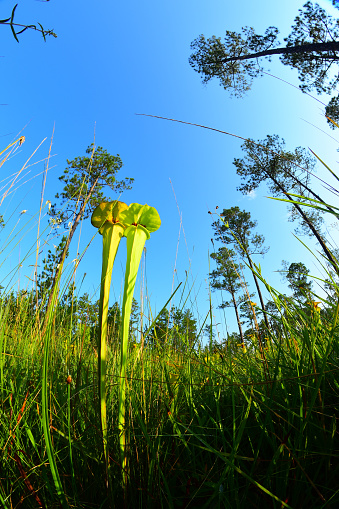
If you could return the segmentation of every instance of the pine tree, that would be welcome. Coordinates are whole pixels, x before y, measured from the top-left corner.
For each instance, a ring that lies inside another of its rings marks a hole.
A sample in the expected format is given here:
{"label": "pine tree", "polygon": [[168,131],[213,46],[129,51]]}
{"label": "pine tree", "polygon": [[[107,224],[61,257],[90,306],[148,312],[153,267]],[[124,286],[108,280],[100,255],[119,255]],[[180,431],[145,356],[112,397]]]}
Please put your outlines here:
{"label": "pine tree", "polygon": [[264,319],[267,327],[269,330],[269,323],[266,316],[264,302],[258,279],[256,276],[252,260],[252,256],[257,254],[262,255],[266,254],[268,250],[264,245],[264,237],[254,232],[254,228],[258,225],[256,221],[251,220],[251,214],[243,210],[242,212],[239,207],[232,207],[228,209],[224,209],[220,215],[220,219],[213,223],[212,226],[215,232],[215,238],[227,245],[232,245],[239,254],[249,265],[259,298],[261,307],[264,314]]}
{"label": "pine tree", "polygon": [[[204,84],[214,78],[219,79],[221,85],[233,95],[240,97],[249,91],[255,78],[263,76],[265,72],[264,59],[269,61],[273,55],[280,55],[281,63],[297,70],[300,83],[299,87],[304,92],[315,90],[318,94],[325,93],[330,94],[334,92],[339,82],[338,66],[339,56],[339,20],[334,19],[321,7],[316,2],[313,6],[312,1],[307,1],[296,17],[289,36],[284,39],[286,46],[279,46],[278,36],[279,32],[278,28],[273,26],[268,27],[264,35],[258,35],[252,27],[243,27],[241,33],[226,30],[224,41],[219,37],[213,36],[207,39],[201,35],[191,43],[192,54],[188,60],[193,69],[202,75]],[[326,115],[336,121],[339,121],[339,96],[334,96],[326,108]],[[328,121],[331,128],[335,127],[333,123]]]}

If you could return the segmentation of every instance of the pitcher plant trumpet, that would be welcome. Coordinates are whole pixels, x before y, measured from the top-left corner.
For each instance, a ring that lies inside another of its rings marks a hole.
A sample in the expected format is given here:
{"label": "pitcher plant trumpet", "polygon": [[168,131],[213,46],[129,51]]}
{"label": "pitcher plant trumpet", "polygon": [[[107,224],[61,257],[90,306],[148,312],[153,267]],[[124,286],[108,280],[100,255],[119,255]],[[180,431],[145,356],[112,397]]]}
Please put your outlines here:
{"label": "pitcher plant trumpet", "polygon": [[99,346],[98,367],[99,391],[101,426],[103,441],[103,447],[106,466],[107,484],[108,486],[109,455],[107,433],[106,387],[106,355],[107,321],[110,289],[113,266],[115,258],[125,227],[120,221],[120,215],[123,210],[127,209],[127,204],[119,201],[113,202],[103,202],[94,210],[91,219],[92,225],[99,229],[99,233],[103,236],[103,244],[102,267],[99,312]]}
{"label": "pitcher plant trumpet", "polygon": [[120,214],[120,220],[126,227],[124,235],[127,239],[127,257],[124,289],[122,311],[121,358],[120,359],[120,390],[119,397],[118,420],[121,463],[123,475],[123,484],[126,485],[128,472],[127,463],[126,433],[125,416],[126,384],[126,375],[129,327],[132,303],[136,280],[143,250],[146,242],[150,237],[150,233],[155,231],[161,226],[161,221],[158,213],[155,208],[145,205],[134,203]]}

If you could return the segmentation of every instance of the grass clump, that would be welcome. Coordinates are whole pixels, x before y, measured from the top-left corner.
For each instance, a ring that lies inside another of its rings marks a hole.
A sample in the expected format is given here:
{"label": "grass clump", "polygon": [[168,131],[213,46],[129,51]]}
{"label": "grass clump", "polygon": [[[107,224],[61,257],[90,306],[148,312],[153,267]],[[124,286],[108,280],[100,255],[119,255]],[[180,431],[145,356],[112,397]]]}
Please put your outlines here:
{"label": "grass clump", "polygon": [[[130,361],[127,369],[126,408],[127,453],[129,461],[129,477],[124,502],[129,507],[248,507],[335,507],[337,503],[338,445],[337,421],[338,417],[338,306],[333,304],[324,317],[319,312],[306,314],[284,299],[285,310],[280,319],[280,333],[271,337],[262,353],[255,341],[245,354],[243,348],[228,344],[212,348],[190,345],[183,334],[181,344],[172,342],[171,330],[163,343],[130,345]],[[97,346],[89,337],[76,332],[71,345],[66,325],[61,317],[51,334],[50,367],[48,381],[48,423],[59,475],[68,505],[78,507],[110,507],[106,489],[100,421],[98,413]],[[1,356],[1,449],[4,474],[1,479],[1,494],[4,506],[36,507],[39,498],[42,507],[58,506],[42,428],[41,385],[42,346],[39,334],[34,335],[33,316],[29,326],[23,321],[13,323],[8,304],[2,308]],[[108,437],[113,483],[111,496],[116,503],[123,500],[118,428],[119,344],[113,341],[109,346],[107,370],[107,403]],[[18,301],[19,314],[26,313],[28,296]]]}
{"label": "grass clump", "polygon": [[254,275],[272,296],[271,306],[266,309],[267,316],[241,338],[234,332],[222,342],[214,341],[211,326],[209,344],[204,344],[191,313],[184,309],[164,308],[147,329],[139,323],[130,324],[124,375],[124,455],[121,454],[121,406],[119,401],[121,382],[121,308],[116,302],[107,312],[107,356],[105,360],[105,405],[107,428],[103,428],[99,412],[101,397],[99,393],[98,364],[99,348],[96,319],[98,306],[86,297],[77,295],[71,283],[59,285],[46,324],[44,318],[49,294],[37,296],[36,289],[23,291],[3,290],[0,296],[0,385],[1,453],[0,500],[3,507],[45,507],[108,508],[118,506],[137,508],[282,508],[337,508],[339,503],[338,475],[339,471],[338,420],[339,288],[333,275],[322,284],[328,295],[321,298],[322,306],[311,291],[305,299],[289,298],[271,288],[253,262]]}

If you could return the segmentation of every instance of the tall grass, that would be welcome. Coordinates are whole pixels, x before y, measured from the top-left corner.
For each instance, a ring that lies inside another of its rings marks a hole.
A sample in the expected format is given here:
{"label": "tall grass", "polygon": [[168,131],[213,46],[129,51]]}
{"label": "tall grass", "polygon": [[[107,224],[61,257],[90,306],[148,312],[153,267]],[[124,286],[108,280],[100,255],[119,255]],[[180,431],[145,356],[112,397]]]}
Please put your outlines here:
{"label": "tall grass", "polygon": [[107,508],[123,506],[134,508],[294,508],[335,508],[339,506],[338,376],[339,344],[339,288],[333,279],[331,298],[323,298],[323,312],[310,301],[303,305],[271,288],[256,267],[258,277],[270,293],[278,311],[271,319],[273,332],[266,331],[265,349],[260,349],[256,329],[246,351],[242,345],[227,343],[219,345],[212,341],[206,346],[199,335],[194,342],[183,332],[179,336],[169,329],[160,341],[130,343],[126,379],[126,451],[129,466],[127,488],[120,483],[123,476],[119,443],[119,405],[120,345],[111,338],[108,342],[107,369],[107,437],[112,479],[111,493],[107,493],[100,421],[98,385],[98,345],[84,324],[78,322],[61,304],[63,285],[54,304],[49,326],[43,329],[34,291],[12,293],[10,289],[1,293],[0,312],[0,386],[1,450],[0,501],[4,508],[68,507],[85,508]]}

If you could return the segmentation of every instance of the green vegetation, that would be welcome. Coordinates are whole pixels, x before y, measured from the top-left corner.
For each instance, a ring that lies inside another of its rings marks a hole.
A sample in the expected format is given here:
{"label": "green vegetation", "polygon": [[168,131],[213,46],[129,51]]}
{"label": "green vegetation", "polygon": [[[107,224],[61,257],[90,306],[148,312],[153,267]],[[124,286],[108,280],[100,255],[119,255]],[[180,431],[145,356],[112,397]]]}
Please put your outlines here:
{"label": "green vegetation", "polygon": [[[331,260],[325,257],[318,261],[324,272],[320,296],[314,292],[309,270],[302,262],[284,263],[284,271],[292,296],[286,296],[270,287],[254,257],[265,253],[264,238],[254,231],[256,224],[247,212],[235,207],[223,210],[214,220],[215,242],[223,243],[211,255],[217,266],[210,273],[211,289],[231,294],[231,302],[223,300],[222,307],[231,306],[236,311],[239,330],[221,338],[216,332],[212,308],[201,327],[187,306],[187,284],[182,292],[181,307],[172,307],[167,303],[157,316],[140,310],[133,296],[135,281],[146,238],[161,225],[156,211],[150,207],[135,204],[115,215],[112,202],[98,206],[91,221],[102,232],[104,247],[101,297],[99,304],[77,290],[68,267],[61,274],[57,262],[68,241],[63,237],[54,255],[49,251],[38,277],[27,290],[2,289],[0,296],[0,381],[1,455],[0,500],[3,507],[48,508],[60,507],[95,508],[127,507],[170,508],[336,508],[339,503],[338,376],[339,364],[339,295],[337,254],[331,251]],[[110,279],[117,243],[114,248],[114,231],[120,224],[119,236],[127,236],[127,267],[122,304],[107,305]],[[337,208],[302,192],[288,195],[304,213],[323,211],[338,219]],[[270,301],[257,306],[244,278],[244,269],[255,278],[256,287],[270,295]],[[85,186],[85,196],[78,208],[83,209],[91,186]]]}
{"label": "green vegetation", "polygon": [[[64,189],[55,195],[56,204],[48,203],[48,226],[43,230],[43,192],[36,222],[38,233],[35,245],[27,257],[37,252],[32,276],[24,289],[14,277],[0,291],[0,410],[1,434],[0,505],[5,508],[45,508],[110,509],[114,507],[158,509],[246,509],[250,508],[335,509],[339,506],[339,406],[339,256],[326,237],[323,218],[327,213],[337,222],[339,208],[318,195],[313,181],[317,155],[311,156],[301,146],[288,151],[279,135],[269,135],[263,140],[244,139],[242,156],[233,162],[241,181],[239,192],[252,194],[265,183],[273,199],[287,203],[290,221],[298,221],[298,234],[307,234],[318,242],[322,254],[313,256],[322,276],[315,278],[302,261],[283,262],[283,274],[291,295],[285,295],[270,286],[256,257],[266,254],[265,240],[250,213],[234,205],[212,214],[213,252],[209,254],[212,266],[207,277],[212,293],[220,295],[220,309],[234,308],[237,330],[221,334],[214,317],[211,294],[208,315],[199,322],[189,305],[191,288],[180,283],[158,314],[151,307],[144,309],[133,297],[145,243],[160,226],[160,217],[152,206],[117,202],[120,192],[130,189],[133,179],[115,180],[123,161],[92,143],[84,156],[69,160],[60,180]],[[207,82],[216,76],[224,88],[239,96],[249,90],[253,79],[265,72],[260,59],[278,54],[282,63],[298,70],[302,92],[332,93],[339,82],[339,75],[333,69],[339,59],[339,21],[334,21],[321,7],[308,1],[296,18],[285,47],[277,47],[278,28],[269,26],[263,37],[247,26],[239,33],[227,31],[225,40],[201,36],[192,43],[191,65]],[[75,272],[87,249],[67,265],[66,260],[76,231],[89,217],[103,241],[100,299],[96,301],[76,286]],[[112,272],[118,247],[123,237],[127,240],[125,280],[120,302],[109,303]],[[14,22],[15,6],[10,17],[0,22],[10,27],[17,42],[20,33],[32,28],[44,36],[56,34],[33,25],[19,25]],[[332,97],[326,109],[331,127],[338,127],[339,97]],[[0,168],[25,140],[20,138],[0,152]],[[17,243],[15,226],[3,244]],[[20,174],[16,173],[2,198],[1,205]],[[0,230],[5,237],[7,224],[0,214]],[[44,247],[52,238],[57,239],[55,249]],[[178,292],[180,305],[172,305],[172,296]],[[337,197],[338,189],[322,181]],[[339,177],[323,163],[337,182]],[[254,282],[252,294],[247,279]]]}

